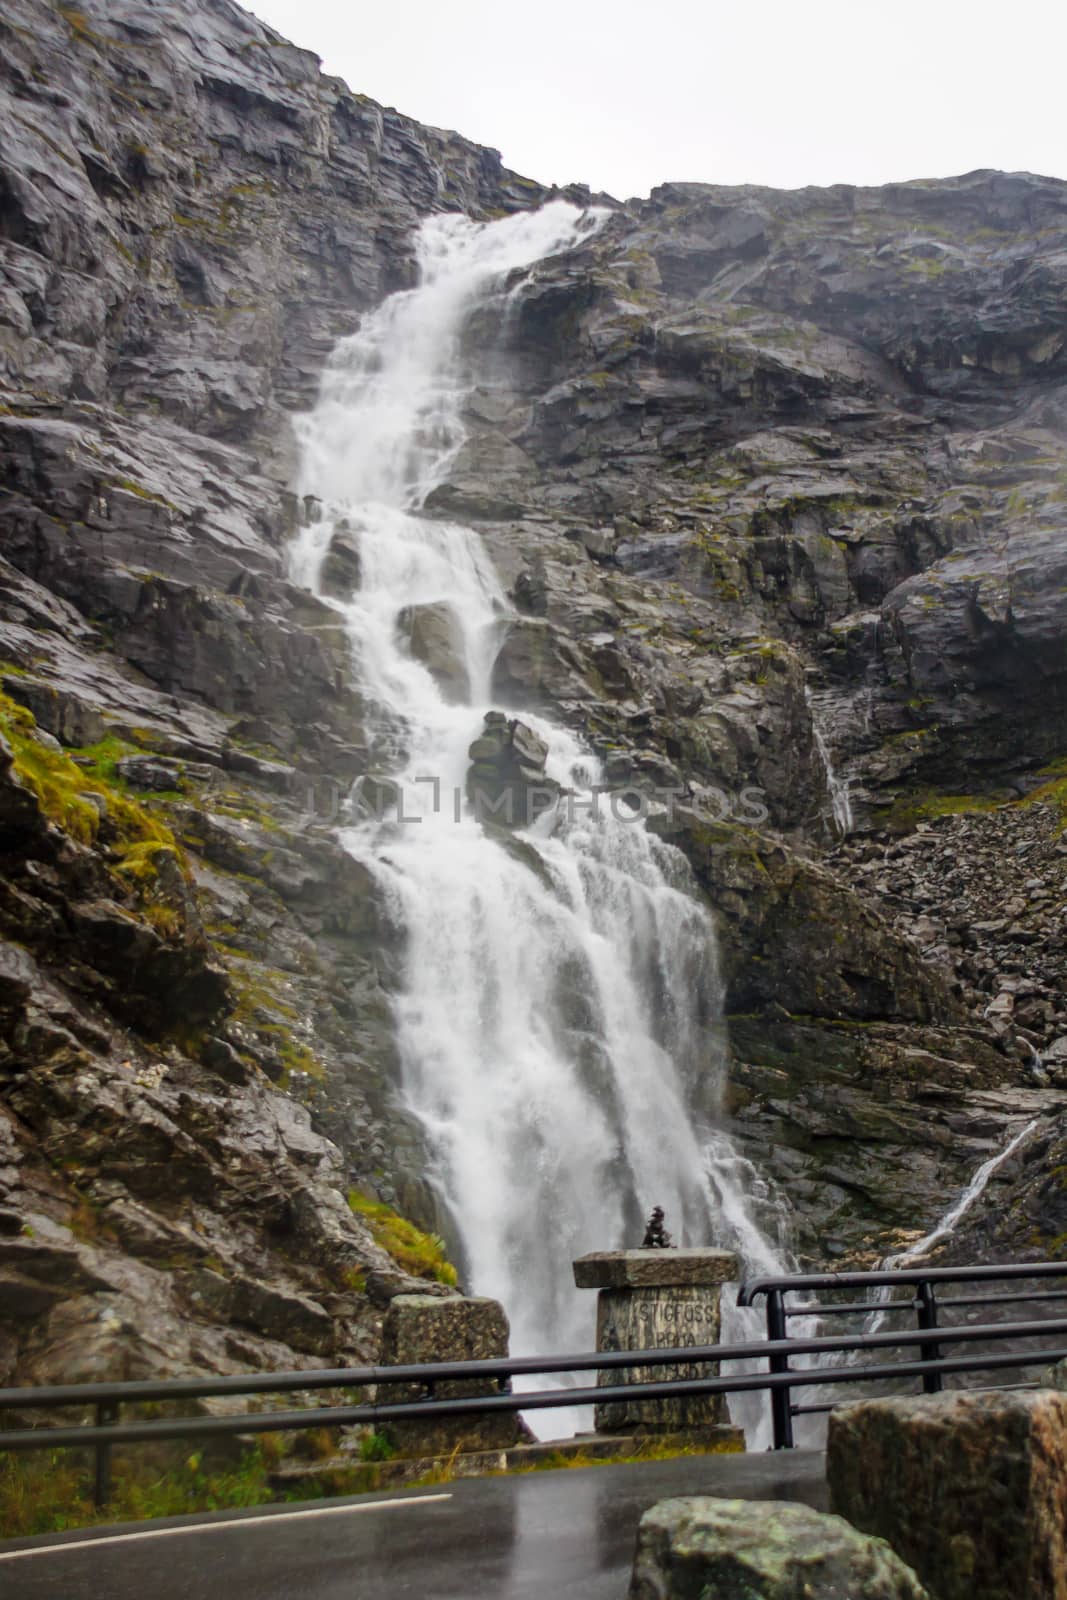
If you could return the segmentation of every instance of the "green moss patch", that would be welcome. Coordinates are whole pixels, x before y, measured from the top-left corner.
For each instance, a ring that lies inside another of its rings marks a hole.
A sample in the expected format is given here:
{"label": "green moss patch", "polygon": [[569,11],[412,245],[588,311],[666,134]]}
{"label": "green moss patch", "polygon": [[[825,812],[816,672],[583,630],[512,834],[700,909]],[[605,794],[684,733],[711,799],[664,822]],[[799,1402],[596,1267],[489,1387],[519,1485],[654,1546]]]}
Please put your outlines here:
{"label": "green moss patch", "polygon": [[117,762],[128,755],[142,753],[140,747],[111,733],[93,745],[73,749],[69,752],[73,760],[87,775],[125,792],[125,782],[117,775]]}
{"label": "green moss patch", "polygon": [[881,825],[893,832],[910,832],[920,821],[931,821],[943,816],[992,812],[1007,803],[1011,796],[1004,794],[980,795],[951,795],[928,790],[919,792],[897,802],[879,817]]}
{"label": "green moss patch", "polygon": [[128,796],[114,778],[115,763],[127,749],[119,739],[107,739],[87,753],[96,752],[96,759],[83,767],[64,752],[50,749],[35,738],[36,722],[31,712],[0,692],[0,729],[12,749],[17,776],[34,794],[44,815],[80,842],[108,844],[118,860],[117,871],[139,882],[155,878],[163,852],[182,864],[183,856],[171,830],[159,816]]}
{"label": "green moss patch", "polygon": [[173,512],[177,512],[178,508],[174,503],[133,480],[126,478],[116,478],[109,481],[109,486],[118,489],[134,496],[139,499],[159,506]]}
{"label": "green moss patch", "polygon": [[1026,796],[1019,804],[1026,807],[1036,804],[1048,804],[1056,807],[1059,813],[1061,831],[1067,828],[1067,758],[1062,758],[1042,768],[1039,775],[1049,780]]}
{"label": "green moss patch", "polygon": [[424,1233],[385,1204],[354,1189],[348,1193],[348,1202],[353,1212],[365,1219],[376,1242],[402,1267],[414,1276],[430,1279],[453,1287],[458,1284],[458,1275],[454,1266],[447,1260],[443,1241],[439,1236]]}
{"label": "green moss patch", "polygon": [[1067,758],[1063,758],[1041,769],[1039,776],[1048,779],[1019,801],[1011,791],[996,791],[983,795],[948,794],[930,790],[919,791],[900,800],[879,814],[880,825],[893,832],[909,832],[920,822],[935,820],[944,816],[988,813],[1008,806],[1029,807],[1038,804],[1050,805],[1058,809],[1062,828],[1067,828]]}

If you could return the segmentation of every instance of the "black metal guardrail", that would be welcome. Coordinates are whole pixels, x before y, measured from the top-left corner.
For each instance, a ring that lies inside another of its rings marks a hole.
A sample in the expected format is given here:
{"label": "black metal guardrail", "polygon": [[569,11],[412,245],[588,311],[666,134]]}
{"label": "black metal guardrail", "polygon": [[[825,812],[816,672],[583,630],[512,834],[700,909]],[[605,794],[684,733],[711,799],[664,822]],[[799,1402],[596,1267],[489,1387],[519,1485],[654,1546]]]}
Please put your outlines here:
{"label": "black metal guardrail", "polygon": [[[917,1332],[906,1342],[919,1344],[921,1361],[897,1364],[889,1369],[852,1365],[852,1382],[888,1377],[920,1376],[924,1393],[941,1393],[946,1373],[1027,1367],[1064,1358],[1062,1349],[1012,1352],[999,1358],[986,1356],[970,1361],[942,1357],[942,1344],[1015,1338],[1054,1337],[1062,1344],[1067,1333],[1067,1320],[1054,1318],[967,1327],[943,1322],[941,1313],[953,1309],[1067,1301],[1067,1290],[938,1296],[943,1286],[1067,1277],[1067,1262],[1041,1262],[997,1266],[924,1268],[919,1264],[872,1272],[797,1275],[744,1282],[738,1291],[738,1305],[751,1306],[761,1296],[765,1301],[770,1373],[777,1378],[790,1373],[790,1358],[811,1352],[813,1341],[788,1339],[788,1320],[847,1316],[886,1317],[906,1312],[914,1314]],[[791,1398],[791,1384],[777,1383],[770,1388],[774,1448],[791,1448],[794,1444],[793,1417],[833,1410],[834,1402],[795,1406]],[[828,1303],[809,1298],[798,1305],[787,1305],[787,1296],[897,1287],[912,1290],[909,1298]],[[879,1333],[858,1334],[849,1346],[854,1353],[878,1347]],[[845,1381],[819,1369],[809,1369],[803,1386],[818,1387],[827,1382]]]}
{"label": "black metal guardrail", "polygon": [[[916,1377],[926,1392],[940,1392],[946,1375],[1022,1368],[1067,1358],[1067,1317],[962,1326],[940,1322],[940,1309],[1067,1299],[1067,1290],[936,1299],[941,1284],[1067,1277],[1067,1262],[1006,1266],[809,1275],[757,1280],[740,1285],[739,1306],[765,1298],[768,1338],[731,1344],[382,1367],[316,1369],[197,1379],[121,1381],[0,1390],[0,1411],[92,1410],[94,1422],[55,1426],[30,1424],[0,1432],[0,1451],[88,1447],[95,1452],[95,1500],[99,1506],[110,1500],[112,1447],[191,1437],[248,1434],[559,1407],[633,1400],[637,1388],[642,1400],[766,1390],[770,1394],[775,1449],[794,1446],[793,1416],[832,1409],[832,1404],[795,1406],[792,1390]],[[422,1388],[422,1399],[368,1401],[221,1415],[193,1415],[121,1421],[122,1405],[374,1387],[377,1392],[397,1383]],[[513,1393],[513,1378],[671,1366],[700,1367],[767,1361],[767,1370],[645,1381],[638,1385],[600,1384]],[[789,1319],[902,1313],[915,1312],[916,1328],[791,1338],[786,1330]],[[786,1305],[786,1296],[879,1287],[911,1288],[912,1297],[895,1301]],[[906,1349],[918,1345],[919,1359],[795,1367],[794,1359]],[[1056,1340],[1053,1349],[945,1355],[941,1347],[1038,1338]],[[438,1383],[496,1383],[496,1393],[435,1397]]]}

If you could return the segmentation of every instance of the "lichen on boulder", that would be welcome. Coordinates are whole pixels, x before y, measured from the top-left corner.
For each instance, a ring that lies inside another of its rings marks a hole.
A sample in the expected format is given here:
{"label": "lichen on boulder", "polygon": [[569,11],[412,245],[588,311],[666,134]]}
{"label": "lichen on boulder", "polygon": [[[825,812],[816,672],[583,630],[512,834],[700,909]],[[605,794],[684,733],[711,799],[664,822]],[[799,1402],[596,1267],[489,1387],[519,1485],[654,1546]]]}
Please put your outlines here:
{"label": "lichen on boulder", "polygon": [[787,1502],[687,1497],[662,1501],[644,1514],[639,1529],[629,1600],[802,1600],[930,1600],[916,1576],[884,1541],[862,1534],[839,1517]]}

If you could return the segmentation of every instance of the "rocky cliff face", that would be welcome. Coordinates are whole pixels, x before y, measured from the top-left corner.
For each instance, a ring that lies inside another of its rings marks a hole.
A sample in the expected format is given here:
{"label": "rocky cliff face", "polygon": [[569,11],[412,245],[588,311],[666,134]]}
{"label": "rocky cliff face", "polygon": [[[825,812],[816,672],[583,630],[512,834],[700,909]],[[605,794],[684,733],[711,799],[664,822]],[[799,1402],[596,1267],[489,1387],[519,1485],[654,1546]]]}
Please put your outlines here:
{"label": "rocky cliff face", "polygon": [[[923,1232],[972,1169],[1031,1114],[1056,1114],[1067,1016],[1060,963],[1063,875],[1067,502],[1063,497],[1064,350],[1056,304],[1063,287],[1067,184],[1025,176],[979,173],[939,183],[792,193],[670,185],[618,212],[579,258],[542,266],[512,340],[512,407],[480,420],[441,502],[478,518],[523,612],[497,664],[501,696],[553,705],[606,754],[617,781],[683,790],[692,808],[659,825],[685,850],[720,917],[732,1024],[736,1131],[799,1199],[801,1238],[819,1255],[880,1254],[894,1230]],[[840,846],[828,762],[848,781],[855,833]],[[762,832],[744,826],[750,785],[769,813]]]}
{"label": "rocky cliff face", "polygon": [[[332,806],[354,777],[377,769],[336,614],[287,582],[286,543],[313,507],[289,493],[293,412],[309,404],[325,354],[370,305],[411,280],[413,227],[438,208],[491,217],[548,197],[489,152],[374,105],[225,0],[61,6],[13,0],[3,17],[0,77],[0,690],[0,1380],[303,1363],[372,1352],[380,1304],[413,1281],[344,1198],[352,1184],[434,1224],[416,1136],[393,1106],[389,993],[399,940],[365,873],[334,842]],[[656,825],[684,849],[719,916],[736,1063],[729,1111],[754,1160],[789,1185],[804,1250],[817,1258],[883,1247],[890,1231],[928,1228],[950,1194],[1023,1117],[1056,1114],[1065,1012],[1061,951],[1066,655],[1067,184],[982,172],[950,182],[793,192],[672,185],[620,208],[578,253],[540,266],[514,317],[472,319],[469,440],[433,503],[479,527],[519,610],[494,669],[502,709],[549,708],[607,756],[612,781],[682,797]],[[850,781],[858,832],[840,848],[829,812],[826,754]],[[446,623],[412,616],[411,649],[450,672]],[[341,591],[358,575],[358,551],[337,545],[328,568]]]}
{"label": "rocky cliff face", "polygon": [[[388,1009],[378,976],[390,950],[365,877],[329,835],[330,798],[365,764],[359,702],[333,615],[287,583],[285,545],[303,511],[285,489],[292,450],[288,413],[310,402],[324,355],[367,307],[411,279],[411,231],[428,210],[452,206],[483,216],[538,202],[544,189],[504,171],[496,154],[409,122],[321,76],[317,64],[232,5],[9,6],[3,20],[0,186],[0,455],[5,493],[0,558],[2,953],[0,1367],[2,1378],[297,1364],[377,1352],[374,1302],[413,1284],[343,1197],[353,1179],[417,1170],[370,1108],[388,1068]],[[330,1101],[322,1121],[359,1153],[347,1161],[311,1122],[309,1100]]]}

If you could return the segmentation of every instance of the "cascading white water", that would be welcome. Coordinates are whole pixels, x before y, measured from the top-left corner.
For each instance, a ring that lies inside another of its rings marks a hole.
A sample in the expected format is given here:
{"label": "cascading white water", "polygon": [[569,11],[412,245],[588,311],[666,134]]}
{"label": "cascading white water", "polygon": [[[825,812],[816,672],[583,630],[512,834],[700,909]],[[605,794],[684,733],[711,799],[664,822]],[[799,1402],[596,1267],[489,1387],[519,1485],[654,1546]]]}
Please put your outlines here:
{"label": "cascading white water", "polygon": [[981,1196],[998,1169],[1025,1143],[1040,1124],[1040,1118],[1034,1118],[1016,1133],[1002,1149],[996,1152],[977,1168],[968,1183],[931,1232],[910,1248],[887,1257],[882,1264],[886,1270],[909,1264],[926,1256],[933,1247],[952,1233]]}
{"label": "cascading white water", "polygon": [[[399,738],[407,754],[394,768],[406,815],[358,819],[343,834],[346,847],[370,867],[406,929],[406,961],[395,1009],[406,1105],[424,1130],[434,1183],[460,1238],[469,1286],[506,1304],[516,1353],[589,1348],[592,1307],[572,1287],[571,1260],[585,1251],[636,1242],[644,1214],[662,1204],[677,1238],[737,1249],[751,1272],[781,1272],[785,1264],[756,1217],[754,1174],[713,1123],[722,1083],[721,1000],[711,917],[691,892],[684,860],[625,814],[577,805],[522,830],[520,847],[481,825],[462,800],[470,746],[490,705],[490,673],[509,607],[480,542],[472,530],[420,512],[463,442],[464,378],[460,338],[469,310],[487,295],[505,293],[510,274],[580,240],[598,225],[597,215],[555,204],[487,225],[445,215],[426,221],[418,239],[419,287],[388,299],[330,358],[315,410],[296,421],[303,455],[299,489],[323,502],[323,514],[293,549],[293,576],[318,593],[318,572],[339,522],[358,537],[362,582],[349,602],[333,601],[349,628],[362,689],[382,731]],[[451,703],[403,642],[397,624],[402,608],[422,603],[447,606],[470,688],[462,704]],[[548,743],[548,775],[587,795],[600,776],[597,762],[572,734],[524,710],[523,719]]]}
{"label": "cascading white water", "polygon": [[823,726],[817,702],[810,689],[805,688],[805,696],[811,716],[813,737],[817,753],[824,771],[833,828],[839,838],[846,838],[853,830],[855,822],[848,776],[842,777],[837,771]]}
{"label": "cascading white water", "polygon": [[[919,1263],[943,1239],[952,1234],[962,1219],[974,1206],[999,1168],[1027,1141],[1040,1124],[1041,1118],[1034,1118],[1011,1137],[1007,1144],[980,1164],[967,1184],[929,1234],[907,1249],[887,1255],[880,1264],[881,1269],[889,1271]],[[879,1310],[869,1321],[866,1331],[877,1331],[885,1322],[885,1310]],[[875,1292],[875,1301],[880,1307],[889,1303],[890,1290],[883,1289]]]}

